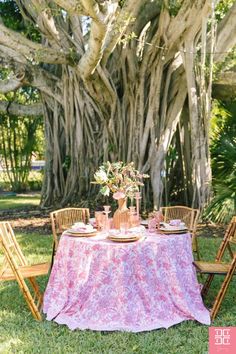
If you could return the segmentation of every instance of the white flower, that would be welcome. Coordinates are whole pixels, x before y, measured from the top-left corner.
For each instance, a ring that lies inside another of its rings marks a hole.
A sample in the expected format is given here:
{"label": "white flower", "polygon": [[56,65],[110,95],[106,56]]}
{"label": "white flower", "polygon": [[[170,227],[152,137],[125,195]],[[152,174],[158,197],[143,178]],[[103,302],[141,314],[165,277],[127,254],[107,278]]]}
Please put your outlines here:
{"label": "white flower", "polygon": [[107,182],[108,180],[108,178],[106,172],[102,170],[97,171],[94,175],[95,179],[100,182]]}

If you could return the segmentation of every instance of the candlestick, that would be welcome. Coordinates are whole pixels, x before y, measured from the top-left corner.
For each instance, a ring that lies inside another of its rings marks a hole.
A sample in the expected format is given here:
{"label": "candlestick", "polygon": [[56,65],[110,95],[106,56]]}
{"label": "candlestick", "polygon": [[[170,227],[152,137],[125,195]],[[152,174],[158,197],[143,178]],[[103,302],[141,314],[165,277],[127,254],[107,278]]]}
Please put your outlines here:
{"label": "candlestick", "polygon": [[110,227],[109,222],[109,214],[111,211],[110,212],[110,207],[109,205],[105,205],[104,208],[104,212],[105,216],[104,221],[104,231],[109,231]]}
{"label": "candlestick", "polygon": [[139,202],[141,198],[140,192],[137,192],[135,193],[136,205],[137,218],[139,221],[139,211],[140,203]]}

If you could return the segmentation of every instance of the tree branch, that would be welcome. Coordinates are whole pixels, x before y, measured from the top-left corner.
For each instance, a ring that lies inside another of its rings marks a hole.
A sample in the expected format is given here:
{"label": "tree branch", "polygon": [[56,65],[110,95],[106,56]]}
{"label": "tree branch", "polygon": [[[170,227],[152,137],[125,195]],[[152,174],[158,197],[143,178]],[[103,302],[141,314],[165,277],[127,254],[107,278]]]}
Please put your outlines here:
{"label": "tree branch", "polygon": [[7,47],[0,44],[0,64],[3,65],[9,65],[9,64],[12,60],[15,62],[23,64],[26,64],[27,62],[26,58],[22,55],[16,51],[10,48],[7,48]]}
{"label": "tree branch", "polygon": [[110,31],[106,39],[106,48],[105,48],[103,57],[102,62],[103,66],[105,65],[107,61],[109,56],[113,51],[120,40],[126,31],[132,19],[134,19],[137,15],[140,10],[140,5],[145,1],[141,0],[136,0],[135,3],[131,0],[127,0],[118,15],[116,19],[116,20],[113,31]]}
{"label": "tree branch", "polygon": [[85,10],[81,4],[80,1],[70,0],[54,0],[54,4],[55,3],[62,8],[66,10],[69,14],[73,15],[77,14],[78,15],[82,15],[89,16],[89,15]]}
{"label": "tree branch", "polygon": [[70,54],[59,50],[55,50],[44,46],[38,43],[33,42],[29,40],[19,33],[16,32],[9,29],[0,23],[0,32],[1,34],[0,39],[0,43],[2,46],[1,48],[4,52],[4,47],[6,48],[6,52],[10,48],[11,50],[19,52],[27,61],[34,62],[41,62],[55,64],[71,64],[72,60],[70,61]]}
{"label": "tree branch", "polygon": [[196,3],[189,0],[185,0],[180,9],[176,17],[171,20],[168,30],[165,37],[166,39],[166,44],[168,48],[168,53],[166,57],[166,62],[171,58],[173,54],[182,44],[187,38],[189,41],[193,40],[201,28],[202,17],[208,17],[212,10],[212,0],[200,0]]}
{"label": "tree branch", "polygon": [[214,62],[219,62],[224,60],[224,59],[228,54],[227,52],[231,50],[236,44],[236,1],[234,4],[227,13],[218,26],[217,34],[217,38],[215,50],[216,54],[214,56]]}
{"label": "tree branch", "polygon": [[0,92],[2,93],[6,93],[8,92],[17,90],[18,88],[22,86],[22,84],[21,80],[18,79],[12,76],[5,80],[0,80]]}
{"label": "tree branch", "polygon": [[8,101],[0,101],[0,112],[3,113],[7,114],[8,113],[13,115],[26,116],[38,116],[43,114],[43,108],[41,103],[28,105],[23,105],[12,102],[13,103],[10,103],[10,106]]}
{"label": "tree branch", "polygon": [[97,66],[100,62],[102,58],[105,46],[106,39],[110,30],[111,30],[112,22],[116,13],[118,5],[118,1],[108,2],[104,2],[102,7],[97,4],[95,0],[80,0],[84,8],[89,14],[92,20],[90,35],[88,47],[85,53],[80,60],[78,66],[78,70],[83,78],[85,79],[91,74],[93,74]]}

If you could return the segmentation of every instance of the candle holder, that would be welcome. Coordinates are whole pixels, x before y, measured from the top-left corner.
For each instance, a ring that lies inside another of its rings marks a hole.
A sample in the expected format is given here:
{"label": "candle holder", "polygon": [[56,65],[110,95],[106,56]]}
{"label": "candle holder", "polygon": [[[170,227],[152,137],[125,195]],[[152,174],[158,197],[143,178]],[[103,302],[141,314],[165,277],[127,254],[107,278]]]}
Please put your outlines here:
{"label": "candle holder", "polygon": [[110,227],[109,218],[109,213],[111,212],[110,210],[110,206],[108,205],[106,205],[104,206],[104,210],[103,214],[104,212],[103,229],[105,231],[109,231]]}
{"label": "candle holder", "polygon": [[130,206],[129,209],[129,227],[131,227],[131,228],[137,225],[136,209],[134,206]]}
{"label": "candle holder", "polygon": [[140,224],[140,218],[139,214],[140,206],[141,195],[140,192],[136,192],[135,194],[136,204],[136,212],[137,216],[138,224]]}

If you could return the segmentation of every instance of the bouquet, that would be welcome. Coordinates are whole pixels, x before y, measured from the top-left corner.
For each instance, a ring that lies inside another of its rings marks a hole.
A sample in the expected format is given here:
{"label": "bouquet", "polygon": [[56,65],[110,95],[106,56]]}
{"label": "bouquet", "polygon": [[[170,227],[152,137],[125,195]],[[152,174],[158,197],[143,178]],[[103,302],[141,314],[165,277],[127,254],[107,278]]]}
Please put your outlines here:
{"label": "bouquet", "polygon": [[94,176],[95,180],[91,183],[102,185],[100,191],[104,196],[108,196],[113,193],[113,199],[119,199],[127,197],[133,198],[135,193],[139,191],[139,187],[144,185],[142,179],[150,177],[146,174],[142,174],[134,168],[134,164],[135,163],[131,162],[127,164],[121,161],[112,163],[108,161],[99,167],[99,169],[95,172]]}

